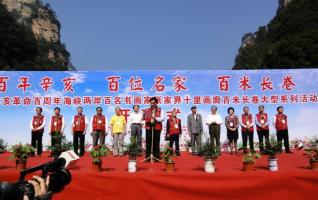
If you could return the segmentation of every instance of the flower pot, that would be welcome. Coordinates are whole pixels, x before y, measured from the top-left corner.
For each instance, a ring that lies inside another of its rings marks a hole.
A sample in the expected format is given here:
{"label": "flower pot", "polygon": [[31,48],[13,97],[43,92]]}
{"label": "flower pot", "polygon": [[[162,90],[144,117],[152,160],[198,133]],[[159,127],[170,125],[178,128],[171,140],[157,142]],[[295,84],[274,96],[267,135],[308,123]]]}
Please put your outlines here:
{"label": "flower pot", "polygon": [[206,159],[205,161],[204,170],[205,172],[210,173],[214,173],[215,171],[215,167],[214,160],[210,159]]}
{"label": "flower pot", "polygon": [[310,160],[310,168],[313,170],[318,170],[318,161],[316,160]]}
{"label": "flower pot", "polygon": [[102,169],[102,162],[94,162],[93,161],[92,166],[93,171],[95,171],[100,172]]}
{"label": "flower pot", "polygon": [[254,170],[254,163],[243,163],[243,170],[247,172],[255,171]]}
{"label": "flower pot", "polygon": [[174,172],[175,170],[175,163],[174,162],[172,163],[165,163],[166,167],[166,172]]}
{"label": "flower pot", "polygon": [[136,160],[129,160],[128,163],[128,172],[131,173],[135,173],[137,170],[137,164]]}
{"label": "flower pot", "polygon": [[278,164],[277,159],[268,159],[268,166],[270,171],[277,171],[278,169]]}
{"label": "flower pot", "polygon": [[17,166],[16,166],[19,171],[22,171],[26,169],[27,162],[25,161],[17,161]]}
{"label": "flower pot", "polygon": [[191,153],[192,153],[192,147],[188,147],[188,152]]}

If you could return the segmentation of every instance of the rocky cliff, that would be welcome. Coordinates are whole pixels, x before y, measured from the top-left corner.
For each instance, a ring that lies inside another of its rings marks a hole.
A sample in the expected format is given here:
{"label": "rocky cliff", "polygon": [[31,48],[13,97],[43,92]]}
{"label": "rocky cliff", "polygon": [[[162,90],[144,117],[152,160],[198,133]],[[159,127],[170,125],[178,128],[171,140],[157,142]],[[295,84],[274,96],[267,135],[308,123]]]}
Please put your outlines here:
{"label": "rocky cliff", "polygon": [[[37,50],[38,54],[34,61],[34,70],[67,70],[70,64],[69,62],[70,56],[64,45],[60,39],[60,32],[61,26],[59,21],[58,21],[54,11],[50,7],[48,4],[44,5],[40,0],[0,0],[0,2],[16,22],[17,22],[16,26],[21,26],[28,31],[32,31],[34,39],[37,44]],[[17,66],[6,66],[6,68],[19,70],[21,67]],[[21,68],[23,68],[27,67],[28,69],[32,70],[32,66],[25,66]],[[29,65],[32,63],[28,62]]]}
{"label": "rocky cliff", "polygon": [[314,68],[318,67],[318,14],[318,0],[279,0],[279,4],[276,15],[267,25],[259,27],[259,28],[256,32],[244,34],[240,48],[235,60],[235,64],[233,69],[255,69],[300,68]]}

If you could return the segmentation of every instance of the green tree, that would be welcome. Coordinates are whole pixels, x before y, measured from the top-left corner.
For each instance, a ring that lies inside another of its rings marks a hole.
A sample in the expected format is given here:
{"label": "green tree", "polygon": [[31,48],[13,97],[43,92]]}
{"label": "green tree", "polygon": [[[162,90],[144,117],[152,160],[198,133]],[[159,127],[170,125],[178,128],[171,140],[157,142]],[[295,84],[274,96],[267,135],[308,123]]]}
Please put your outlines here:
{"label": "green tree", "polygon": [[279,8],[275,17],[270,21],[268,25],[264,27],[260,27],[258,31],[253,34],[254,44],[246,47],[240,47],[238,55],[236,56],[234,69],[253,69],[264,68],[268,69],[281,68],[309,68],[318,67],[318,0],[302,0],[300,1],[294,0],[285,7]]}

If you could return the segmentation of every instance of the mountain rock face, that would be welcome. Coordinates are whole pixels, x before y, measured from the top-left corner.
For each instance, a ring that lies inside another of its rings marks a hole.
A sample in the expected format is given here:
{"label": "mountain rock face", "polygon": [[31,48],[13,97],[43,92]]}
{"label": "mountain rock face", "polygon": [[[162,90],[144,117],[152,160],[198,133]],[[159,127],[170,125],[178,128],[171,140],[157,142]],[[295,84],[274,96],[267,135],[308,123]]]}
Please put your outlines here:
{"label": "mountain rock face", "polygon": [[[31,38],[36,44],[36,48],[37,52],[35,58],[22,63],[16,63],[16,66],[11,66],[6,63],[5,69],[10,70],[68,70],[68,66],[70,65],[70,56],[63,43],[61,43],[60,36],[60,32],[61,26],[53,10],[51,9],[49,4],[44,5],[40,0],[0,0],[0,2],[16,23],[11,23],[12,26],[19,26],[26,30],[25,31],[33,33],[33,38]],[[3,67],[0,61],[0,68]]]}
{"label": "mountain rock face", "polygon": [[233,69],[262,69],[297,68],[314,68],[318,67],[318,0],[279,0],[279,4],[276,15],[266,26],[261,26],[255,33],[247,33],[243,35],[240,48],[235,60],[235,64]]}
{"label": "mountain rock face", "polygon": [[288,4],[292,2],[294,0],[279,0],[279,8],[285,8],[289,5]]}

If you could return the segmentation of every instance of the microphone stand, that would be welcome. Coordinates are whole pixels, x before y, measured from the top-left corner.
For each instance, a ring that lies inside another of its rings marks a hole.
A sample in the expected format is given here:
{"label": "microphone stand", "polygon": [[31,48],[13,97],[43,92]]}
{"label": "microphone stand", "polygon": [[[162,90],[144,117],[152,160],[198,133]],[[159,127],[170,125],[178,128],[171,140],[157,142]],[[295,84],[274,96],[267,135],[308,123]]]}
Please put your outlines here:
{"label": "microphone stand", "polygon": [[153,155],[153,147],[154,131],[154,126],[151,126],[151,132],[152,136],[151,145],[151,153],[149,157],[145,158],[146,159],[139,161],[141,162],[145,162],[149,160],[150,160],[150,161],[153,165],[154,161],[154,160],[159,162],[163,162],[159,159],[157,158]]}

